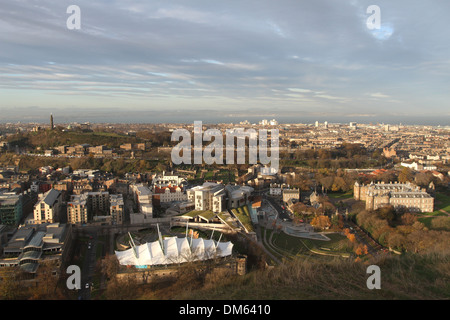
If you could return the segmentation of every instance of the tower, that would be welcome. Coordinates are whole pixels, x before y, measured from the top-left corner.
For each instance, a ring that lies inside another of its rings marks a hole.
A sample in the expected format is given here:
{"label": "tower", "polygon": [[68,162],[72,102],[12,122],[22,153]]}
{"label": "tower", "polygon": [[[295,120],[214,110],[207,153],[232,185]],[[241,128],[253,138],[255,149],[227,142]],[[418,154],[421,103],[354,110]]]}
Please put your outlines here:
{"label": "tower", "polygon": [[356,200],[360,200],[360,190],[361,188],[358,182],[359,181],[355,181],[354,188],[354,199]]}
{"label": "tower", "polygon": [[54,128],[53,116],[51,113],[50,118],[50,129],[53,130]]}
{"label": "tower", "polygon": [[372,191],[370,191],[367,193],[366,200],[366,210],[375,210],[374,205],[375,197]]}

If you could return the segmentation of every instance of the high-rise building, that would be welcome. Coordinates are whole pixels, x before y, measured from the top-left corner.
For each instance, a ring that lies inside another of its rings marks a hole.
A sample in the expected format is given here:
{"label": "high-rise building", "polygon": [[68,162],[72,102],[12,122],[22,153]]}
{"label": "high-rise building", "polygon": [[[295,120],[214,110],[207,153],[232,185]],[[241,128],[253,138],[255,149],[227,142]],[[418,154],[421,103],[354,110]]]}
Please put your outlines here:
{"label": "high-rise building", "polygon": [[11,192],[5,193],[0,193],[0,225],[18,225],[23,215],[23,202],[22,195],[17,195]]}

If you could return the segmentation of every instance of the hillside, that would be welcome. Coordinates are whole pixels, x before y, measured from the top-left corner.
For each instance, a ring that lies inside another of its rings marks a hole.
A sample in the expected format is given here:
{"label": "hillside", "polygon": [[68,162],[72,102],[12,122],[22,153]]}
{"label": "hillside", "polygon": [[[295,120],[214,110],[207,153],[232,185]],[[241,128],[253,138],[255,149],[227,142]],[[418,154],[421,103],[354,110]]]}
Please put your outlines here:
{"label": "hillside", "polygon": [[381,290],[369,290],[365,284],[370,275],[365,272],[369,264],[357,263],[350,260],[335,260],[331,262],[315,262],[304,260],[290,261],[269,270],[251,272],[244,276],[226,277],[208,276],[201,280],[197,278],[190,282],[190,290],[180,290],[183,286],[179,281],[169,286],[157,286],[147,290],[142,287],[136,299],[177,299],[210,300],[283,300],[350,299],[373,300],[410,299],[415,300],[450,299],[450,253],[421,255],[415,254],[408,254],[400,256],[387,256],[379,258],[371,263],[379,266],[381,270]]}
{"label": "hillside", "polygon": [[63,145],[68,145],[73,146],[79,144],[102,145],[107,145],[111,147],[118,147],[124,143],[135,143],[139,140],[135,137],[133,137],[107,132],[92,132],[72,131],[50,130],[40,130],[42,131],[16,134],[8,138],[9,142],[14,145],[21,147],[27,146],[33,148],[40,147],[43,149],[51,148]]}

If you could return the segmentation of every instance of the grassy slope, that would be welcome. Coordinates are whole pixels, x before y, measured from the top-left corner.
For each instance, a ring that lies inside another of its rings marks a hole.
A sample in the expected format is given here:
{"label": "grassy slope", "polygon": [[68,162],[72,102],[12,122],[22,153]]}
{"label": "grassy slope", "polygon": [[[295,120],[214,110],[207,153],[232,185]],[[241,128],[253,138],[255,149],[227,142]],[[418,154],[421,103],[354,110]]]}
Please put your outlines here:
{"label": "grassy slope", "polygon": [[289,299],[293,300],[314,299],[437,299],[450,299],[450,255],[412,255],[388,256],[372,262],[381,268],[381,290],[369,290],[366,285],[368,274],[366,274],[367,265],[346,260],[337,260],[327,263],[318,263],[302,260],[287,262],[270,270],[251,272],[244,276],[223,278],[212,283],[204,282],[203,287],[189,292],[187,297],[182,292],[171,298],[200,300],[205,299],[251,299],[280,300]]}

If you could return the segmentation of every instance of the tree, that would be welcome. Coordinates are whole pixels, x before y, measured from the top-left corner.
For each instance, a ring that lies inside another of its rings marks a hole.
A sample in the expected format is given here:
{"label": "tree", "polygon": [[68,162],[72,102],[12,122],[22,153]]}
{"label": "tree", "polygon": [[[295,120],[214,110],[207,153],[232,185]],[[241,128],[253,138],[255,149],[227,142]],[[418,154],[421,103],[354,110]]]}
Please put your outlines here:
{"label": "tree", "polygon": [[128,300],[133,299],[137,296],[138,282],[135,276],[129,275],[123,279],[119,280],[115,277],[108,282],[106,290],[105,295],[108,300]]}
{"label": "tree", "polygon": [[355,249],[355,254],[359,256],[368,254],[368,250],[367,245],[359,244]]}
{"label": "tree", "polygon": [[23,289],[20,283],[21,273],[18,267],[6,267],[1,269],[0,278],[3,280],[0,280],[0,299],[11,300],[21,299],[21,294],[23,294]]}
{"label": "tree", "polygon": [[318,228],[323,229],[327,228],[331,226],[331,224],[330,220],[328,216],[320,215],[314,217],[311,222],[311,225]]}
{"label": "tree", "polygon": [[57,298],[62,298],[62,294],[57,286],[58,282],[58,277],[52,273],[56,267],[53,263],[47,263],[45,264],[41,264],[38,270],[36,277],[36,286],[30,287],[29,291],[30,299],[37,300],[41,300],[48,299],[53,300]]}
{"label": "tree", "polygon": [[393,206],[391,205],[386,205],[376,210],[377,213],[379,217],[386,220],[389,224],[392,223],[395,218],[395,210]]}
{"label": "tree", "polygon": [[332,187],[332,191],[342,191],[344,192],[349,190],[347,189],[349,189],[347,184],[343,177],[338,177],[340,176],[336,177],[335,176],[334,181]]}
{"label": "tree", "polygon": [[331,220],[332,225],[336,227],[334,228],[341,229],[342,229],[344,225],[343,218],[343,216],[341,215],[334,215]]}
{"label": "tree", "polygon": [[433,179],[433,175],[430,173],[422,172],[420,172],[415,175],[414,180],[417,185],[423,187],[428,187],[430,183]]}
{"label": "tree", "polygon": [[417,220],[417,216],[414,214],[407,212],[401,216],[401,220],[404,225],[413,225]]}
{"label": "tree", "polygon": [[324,187],[325,191],[330,190],[331,186],[332,187],[334,179],[333,176],[327,176],[325,177],[324,177],[319,180],[320,184]]}
{"label": "tree", "polygon": [[413,180],[413,174],[410,168],[406,167],[403,167],[398,177],[399,182],[403,183],[410,182]]}
{"label": "tree", "polygon": [[347,238],[353,243],[357,242],[356,241],[356,238],[354,234],[350,233],[351,234],[348,234]]}
{"label": "tree", "polygon": [[387,240],[387,245],[391,248],[399,250],[403,250],[405,246],[406,242],[406,237],[400,233],[398,232],[392,232],[388,235]]}
{"label": "tree", "polygon": [[107,254],[104,259],[103,258],[100,262],[100,269],[105,276],[109,279],[111,279],[115,277],[119,270],[119,263],[117,258],[115,255],[111,255]]}

